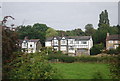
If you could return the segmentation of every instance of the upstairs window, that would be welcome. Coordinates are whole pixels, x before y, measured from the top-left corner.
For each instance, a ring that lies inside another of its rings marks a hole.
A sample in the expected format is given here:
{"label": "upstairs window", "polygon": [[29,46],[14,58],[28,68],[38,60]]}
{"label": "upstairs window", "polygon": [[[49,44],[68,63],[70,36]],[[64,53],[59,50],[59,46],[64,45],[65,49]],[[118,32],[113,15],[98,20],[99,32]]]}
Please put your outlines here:
{"label": "upstairs window", "polygon": [[65,40],[62,40],[62,44],[65,44]]}
{"label": "upstairs window", "polygon": [[58,44],[57,40],[56,42],[55,40],[54,44]]}
{"label": "upstairs window", "polygon": [[116,43],[118,43],[117,39],[115,42]]}
{"label": "upstairs window", "polygon": [[25,42],[23,43],[24,47],[26,47],[26,43]]}
{"label": "upstairs window", "polygon": [[32,45],[29,46],[32,47]]}
{"label": "upstairs window", "polygon": [[79,44],[79,41],[76,41],[76,44]]}
{"label": "upstairs window", "polygon": [[87,44],[87,42],[85,41],[81,41],[81,44]]}
{"label": "upstairs window", "polygon": [[113,43],[113,41],[109,41],[109,43]]}
{"label": "upstairs window", "polygon": [[70,44],[73,44],[73,41],[70,41]]}

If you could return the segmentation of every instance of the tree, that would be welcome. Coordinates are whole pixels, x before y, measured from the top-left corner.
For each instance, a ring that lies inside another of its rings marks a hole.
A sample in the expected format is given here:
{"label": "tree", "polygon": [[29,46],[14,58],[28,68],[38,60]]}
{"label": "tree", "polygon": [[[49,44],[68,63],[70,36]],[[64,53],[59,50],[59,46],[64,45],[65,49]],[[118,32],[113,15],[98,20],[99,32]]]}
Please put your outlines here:
{"label": "tree", "polygon": [[77,29],[75,29],[70,31],[66,31],[66,35],[69,36],[80,36],[84,35],[84,32],[79,28]]}
{"label": "tree", "polygon": [[98,23],[99,28],[104,27],[104,25],[108,25],[106,26],[109,27],[109,23],[108,14],[107,10],[106,10],[102,11],[102,12],[99,16],[100,20],[99,21],[99,25]]}
{"label": "tree", "polygon": [[17,32],[19,35],[19,39],[24,39],[25,36],[28,36],[29,39],[40,39],[41,44],[44,46],[45,42],[45,40],[46,32],[48,28],[45,24],[41,24],[37,23],[32,26],[28,25],[29,26],[20,26],[17,28]]}
{"label": "tree", "polygon": [[55,32],[57,31],[52,28],[48,28],[46,32],[46,37],[51,37],[59,35],[57,34],[59,33]]}
{"label": "tree", "polygon": [[60,37],[65,36],[66,36],[66,32],[62,30],[57,30],[58,36],[62,36]]}
{"label": "tree", "polygon": [[93,35],[94,34],[96,30],[94,29],[92,24],[87,24],[85,27],[85,35]]}
{"label": "tree", "polygon": [[96,55],[101,53],[104,48],[104,46],[101,42],[101,44],[95,44],[90,50],[91,55]]}

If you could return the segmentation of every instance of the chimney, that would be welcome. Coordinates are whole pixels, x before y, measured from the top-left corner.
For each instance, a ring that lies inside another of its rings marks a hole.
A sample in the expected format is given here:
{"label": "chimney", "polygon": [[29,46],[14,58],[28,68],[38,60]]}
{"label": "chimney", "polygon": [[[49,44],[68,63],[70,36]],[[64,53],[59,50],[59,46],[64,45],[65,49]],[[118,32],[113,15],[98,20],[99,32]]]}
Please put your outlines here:
{"label": "chimney", "polygon": [[107,33],[107,38],[109,35],[109,33]]}

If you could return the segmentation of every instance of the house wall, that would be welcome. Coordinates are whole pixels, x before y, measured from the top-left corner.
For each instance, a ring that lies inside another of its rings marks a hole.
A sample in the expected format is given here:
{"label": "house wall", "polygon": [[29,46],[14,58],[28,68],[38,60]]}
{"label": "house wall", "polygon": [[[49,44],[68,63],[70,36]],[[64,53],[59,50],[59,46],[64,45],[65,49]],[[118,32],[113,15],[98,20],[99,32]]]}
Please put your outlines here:
{"label": "house wall", "polygon": [[115,49],[119,46],[120,42],[120,41],[116,40],[108,40],[110,41],[106,41],[106,50],[113,49],[111,48]]}
{"label": "house wall", "polygon": [[26,41],[23,41],[22,46],[22,48],[27,48],[28,44]]}
{"label": "house wall", "polygon": [[[80,53],[79,51],[81,50],[78,50],[79,48],[83,49],[81,48],[86,49],[85,52],[86,54],[87,52],[89,56],[90,54],[90,49],[93,45],[93,41],[91,36],[90,40],[80,40],[70,39],[66,39],[64,36],[60,41],[58,40],[56,39],[58,38],[54,38],[51,43],[47,41],[46,41],[45,45],[46,44],[45,46],[54,46],[52,47],[58,51],[59,49],[61,51],[71,53],[69,54],[74,54],[78,51]],[[83,51],[84,53],[84,50]]]}
{"label": "house wall", "polygon": [[35,53],[36,51],[40,51],[40,49],[42,46],[39,40],[39,42],[32,42],[28,41],[28,42],[23,41],[22,46],[23,49],[24,47],[25,51],[25,52],[30,53]]}
{"label": "house wall", "polygon": [[28,53],[35,53],[36,51],[36,43],[34,42],[28,42]]}
{"label": "house wall", "polygon": [[46,41],[45,43],[45,47],[51,47],[52,45],[51,41]]}
{"label": "house wall", "polygon": [[39,52],[40,52],[40,50],[42,47],[41,43],[39,42],[41,41],[37,42],[36,47],[36,51]]}

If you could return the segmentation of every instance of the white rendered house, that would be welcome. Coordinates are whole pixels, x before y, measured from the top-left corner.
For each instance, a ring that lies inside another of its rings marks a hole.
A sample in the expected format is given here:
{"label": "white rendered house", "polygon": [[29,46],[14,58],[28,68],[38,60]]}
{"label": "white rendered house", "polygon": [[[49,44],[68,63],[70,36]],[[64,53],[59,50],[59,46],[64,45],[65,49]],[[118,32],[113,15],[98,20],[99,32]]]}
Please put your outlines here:
{"label": "white rendered house", "polygon": [[50,37],[46,39],[45,46],[48,47],[52,47],[58,51],[62,51],[64,53],[68,53],[68,54],[73,56],[77,56],[85,54],[86,55],[90,55],[90,50],[93,45],[93,41],[91,36],[66,36],[62,37]]}
{"label": "white rendered house", "polygon": [[40,52],[41,44],[39,39],[29,39],[31,40],[27,39],[23,39],[25,40],[21,40],[21,44],[20,45],[23,52],[31,53]]}

